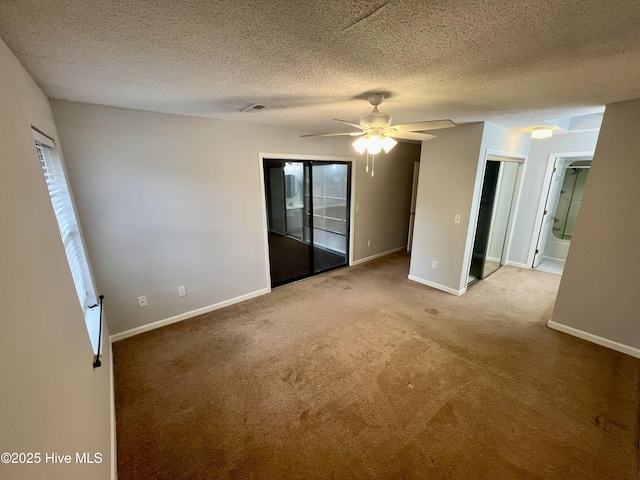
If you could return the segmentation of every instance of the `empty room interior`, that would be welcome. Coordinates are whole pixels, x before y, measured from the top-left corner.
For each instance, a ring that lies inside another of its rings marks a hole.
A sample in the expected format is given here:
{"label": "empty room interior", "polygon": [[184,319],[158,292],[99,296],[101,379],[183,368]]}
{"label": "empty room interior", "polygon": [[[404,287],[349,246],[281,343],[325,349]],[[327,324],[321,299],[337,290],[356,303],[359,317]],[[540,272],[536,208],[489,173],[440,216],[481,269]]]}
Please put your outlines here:
{"label": "empty room interior", "polygon": [[639,468],[640,356],[640,36],[640,3],[632,0],[564,2],[412,1],[175,1],[0,0],[0,281],[0,407],[0,479],[238,479],[242,478],[637,479]]}

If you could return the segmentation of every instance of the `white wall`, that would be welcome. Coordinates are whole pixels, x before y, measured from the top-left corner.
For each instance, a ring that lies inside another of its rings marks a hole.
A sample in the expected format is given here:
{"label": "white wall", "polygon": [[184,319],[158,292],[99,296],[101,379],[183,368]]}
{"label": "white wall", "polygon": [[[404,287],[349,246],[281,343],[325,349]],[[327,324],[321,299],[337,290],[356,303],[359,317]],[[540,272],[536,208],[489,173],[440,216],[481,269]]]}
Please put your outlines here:
{"label": "white wall", "polygon": [[[0,254],[0,415],[0,443],[2,452],[40,452],[43,460],[37,465],[8,465],[0,463],[0,478],[23,479],[109,479],[111,458],[110,415],[110,375],[111,363],[107,341],[101,369],[92,369],[93,353],[33,140],[31,126],[35,126],[57,140],[57,133],[48,101],[4,43],[0,41],[0,188],[1,245]],[[103,463],[95,465],[75,465],[75,452],[101,452]],[[45,463],[44,452],[74,455],[73,464],[53,466]]]}
{"label": "white wall", "polygon": [[511,263],[523,266],[530,267],[533,260],[531,255],[536,243],[542,218],[537,214],[542,196],[546,198],[548,185],[543,185],[550,154],[561,156],[565,153],[594,151],[599,134],[597,130],[590,131],[559,133],[548,139],[532,140],[525,169],[522,191],[516,217],[508,260]]}
{"label": "white wall", "polygon": [[[361,260],[406,246],[408,237],[409,218],[413,177],[414,162],[420,160],[421,144],[399,143],[387,154],[376,155],[374,178],[370,172],[366,173],[366,155],[357,155],[357,170],[356,205],[358,205],[354,251],[354,259]],[[368,240],[373,242],[368,247]]]}
{"label": "white wall", "polygon": [[[460,293],[460,277],[464,262],[477,174],[484,124],[476,123],[438,131],[437,138],[423,143],[422,149],[416,208],[414,233],[409,278],[454,293]],[[455,214],[461,214],[461,221],[458,225],[453,222]],[[438,269],[432,269],[432,261],[438,261]]]}
{"label": "white wall", "polygon": [[[350,138],[300,138],[301,132],[262,126],[59,101],[52,104],[58,126],[94,272],[102,292],[109,298],[110,330],[115,334],[245,296],[265,292],[269,284],[265,269],[265,237],[263,229],[259,152],[355,157]],[[378,158],[375,179],[366,178],[360,157],[352,169],[356,179],[356,200],[362,207],[355,219],[355,237],[354,260],[405,245],[409,210],[398,212],[395,183],[398,179],[396,169],[386,167],[384,159]],[[376,198],[370,201],[357,192],[369,189],[368,185],[376,185]],[[147,295],[149,306],[138,309],[136,296]],[[374,248],[362,248],[362,238],[374,239]],[[186,285],[187,297],[178,297],[176,287]],[[410,196],[411,178],[409,174],[406,188]],[[398,145],[398,153],[406,151]]]}
{"label": "white wall", "polygon": [[[488,154],[512,155],[519,157],[525,156],[529,146],[529,137],[491,123],[474,123],[438,131],[436,139],[423,143],[416,213],[414,240],[409,278],[454,294],[464,294],[467,281],[485,165]],[[461,222],[455,225],[453,217],[457,214],[461,214]],[[432,261],[438,261],[438,269],[432,269]]]}
{"label": "white wall", "polygon": [[640,357],[640,277],[637,272],[640,261],[640,216],[637,209],[640,204],[640,135],[640,100],[607,105],[582,204],[560,286],[550,326]]}

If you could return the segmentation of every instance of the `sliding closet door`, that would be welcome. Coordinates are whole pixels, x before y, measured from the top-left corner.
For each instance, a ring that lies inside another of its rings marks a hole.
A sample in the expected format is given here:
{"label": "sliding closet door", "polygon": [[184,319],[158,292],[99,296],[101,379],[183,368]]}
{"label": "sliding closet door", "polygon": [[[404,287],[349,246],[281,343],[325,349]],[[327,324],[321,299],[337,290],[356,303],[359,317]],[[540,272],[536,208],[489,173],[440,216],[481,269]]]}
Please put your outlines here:
{"label": "sliding closet door", "polygon": [[487,254],[487,249],[491,228],[498,177],[500,169],[500,161],[487,161],[482,190],[472,257],[468,281],[468,286],[482,278],[482,274]]}
{"label": "sliding closet door", "polygon": [[267,166],[265,163],[265,177],[267,200],[268,224],[269,230],[282,235],[286,235],[286,217],[284,189],[284,165],[269,163]]}
{"label": "sliding closet door", "polygon": [[271,277],[271,285],[275,287],[318,273],[348,264],[350,197],[350,163],[275,160],[264,160],[264,171]]}
{"label": "sliding closet door", "polygon": [[502,264],[513,203],[520,162],[516,160],[488,160],[486,166],[481,197],[468,282],[468,287],[480,279],[485,278],[499,269]]}
{"label": "sliding closet door", "polygon": [[350,165],[345,163],[314,163],[312,165],[311,180],[312,178],[313,248],[314,274],[347,264],[349,225],[350,171]]}
{"label": "sliding closet door", "polygon": [[265,188],[267,208],[267,218],[269,234],[269,250],[271,269],[271,284],[275,287],[312,274],[312,250],[308,238],[310,233],[307,224],[307,217],[305,207],[305,167],[303,162],[289,162],[264,160]]}

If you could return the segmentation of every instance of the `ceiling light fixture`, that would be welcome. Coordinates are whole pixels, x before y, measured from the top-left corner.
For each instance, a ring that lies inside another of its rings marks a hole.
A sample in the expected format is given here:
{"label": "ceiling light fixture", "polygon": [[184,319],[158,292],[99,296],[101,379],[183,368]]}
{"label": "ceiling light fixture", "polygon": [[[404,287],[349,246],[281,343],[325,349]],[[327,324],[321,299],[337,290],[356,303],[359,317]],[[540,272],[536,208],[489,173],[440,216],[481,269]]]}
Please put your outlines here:
{"label": "ceiling light fixture", "polygon": [[382,149],[382,141],[379,136],[375,135],[370,135],[368,141],[367,148],[367,152],[372,155],[375,155],[379,153]]}
{"label": "ceiling light fixture", "polygon": [[543,139],[550,138],[553,134],[553,129],[551,128],[546,127],[542,127],[540,128],[536,128],[532,131],[531,136],[532,139]]}
{"label": "ceiling light fixture", "polygon": [[393,139],[394,138],[388,137],[384,137],[382,141],[382,147],[386,154],[387,153],[398,143],[398,142]]}
{"label": "ceiling light fixture", "polygon": [[359,137],[353,144],[353,146],[359,154],[363,154],[366,149],[368,144],[368,139],[365,137]]}
{"label": "ceiling light fixture", "polygon": [[[369,93],[366,98],[373,107],[371,114],[359,116],[359,123],[336,119],[335,120],[360,130],[360,132],[327,133],[302,135],[302,137],[352,136],[359,137],[353,142],[353,146],[360,155],[367,151],[367,173],[368,171],[369,156],[373,157],[371,162],[375,162],[375,155],[383,150],[386,154],[398,143],[394,138],[418,141],[427,141],[432,139],[436,136],[423,132],[432,130],[453,127],[457,126],[450,120],[425,121],[396,125],[392,125],[392,116],[379,111],[378,106],[384,101],[385,93]],[[372,176],[375,174],[372,166]]]}
{"label": "ceiling light fixture", "polygon": [[366,150],[367,156],[366,172],[369,172],[369,156],[372,155],[372,162],[371,175],[374,176],[375,170],[375,155],[379,154],[383,149],[385,153],[388,153],[398,142],[392,138],[382,134],[372,133],[374,134],[369,134],[359,137],[353,144],[353,146],[358,153],[363,154]]}
{"label": "ceiling light fixture", "polygon": [[398,143],[392,137],[381,136],[373,134],[360,137],[352,144],[358,153],[362,154],[366,150],[368,154],[373,155],[379,154],[383,149],[386,154]]}

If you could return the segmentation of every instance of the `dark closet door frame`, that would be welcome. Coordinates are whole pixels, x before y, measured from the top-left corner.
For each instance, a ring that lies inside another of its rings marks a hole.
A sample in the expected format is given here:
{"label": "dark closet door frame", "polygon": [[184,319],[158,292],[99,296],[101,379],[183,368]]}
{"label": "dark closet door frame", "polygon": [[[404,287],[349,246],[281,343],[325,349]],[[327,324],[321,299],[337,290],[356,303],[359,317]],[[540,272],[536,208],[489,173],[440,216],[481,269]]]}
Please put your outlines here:
{"label": "dark closet door frame", "polygon": [[347,266],[353,266],[353,253],[354,241],[353,237],[355,217],[355,197],[356,161],[355,157],[344,157],[313,155],[291,154],[263,153],[261,151],[258,155],[260,178],[260,194],[262,206],[263,238],[263,244],[265,264],[265,278],[267,285],[267,290],[271,291],[272,287],[271,282],[271,270],[269,250],[269,234],[267,222],[267,210],[264,171],[264,160],[279,160],[295,162],[301,162],[308,161],[312,162],[337,163],[348,163],[351,178],[351,182],[348,186],[349,198],[349,224],[347,225],[348,239],[348,247]]}

